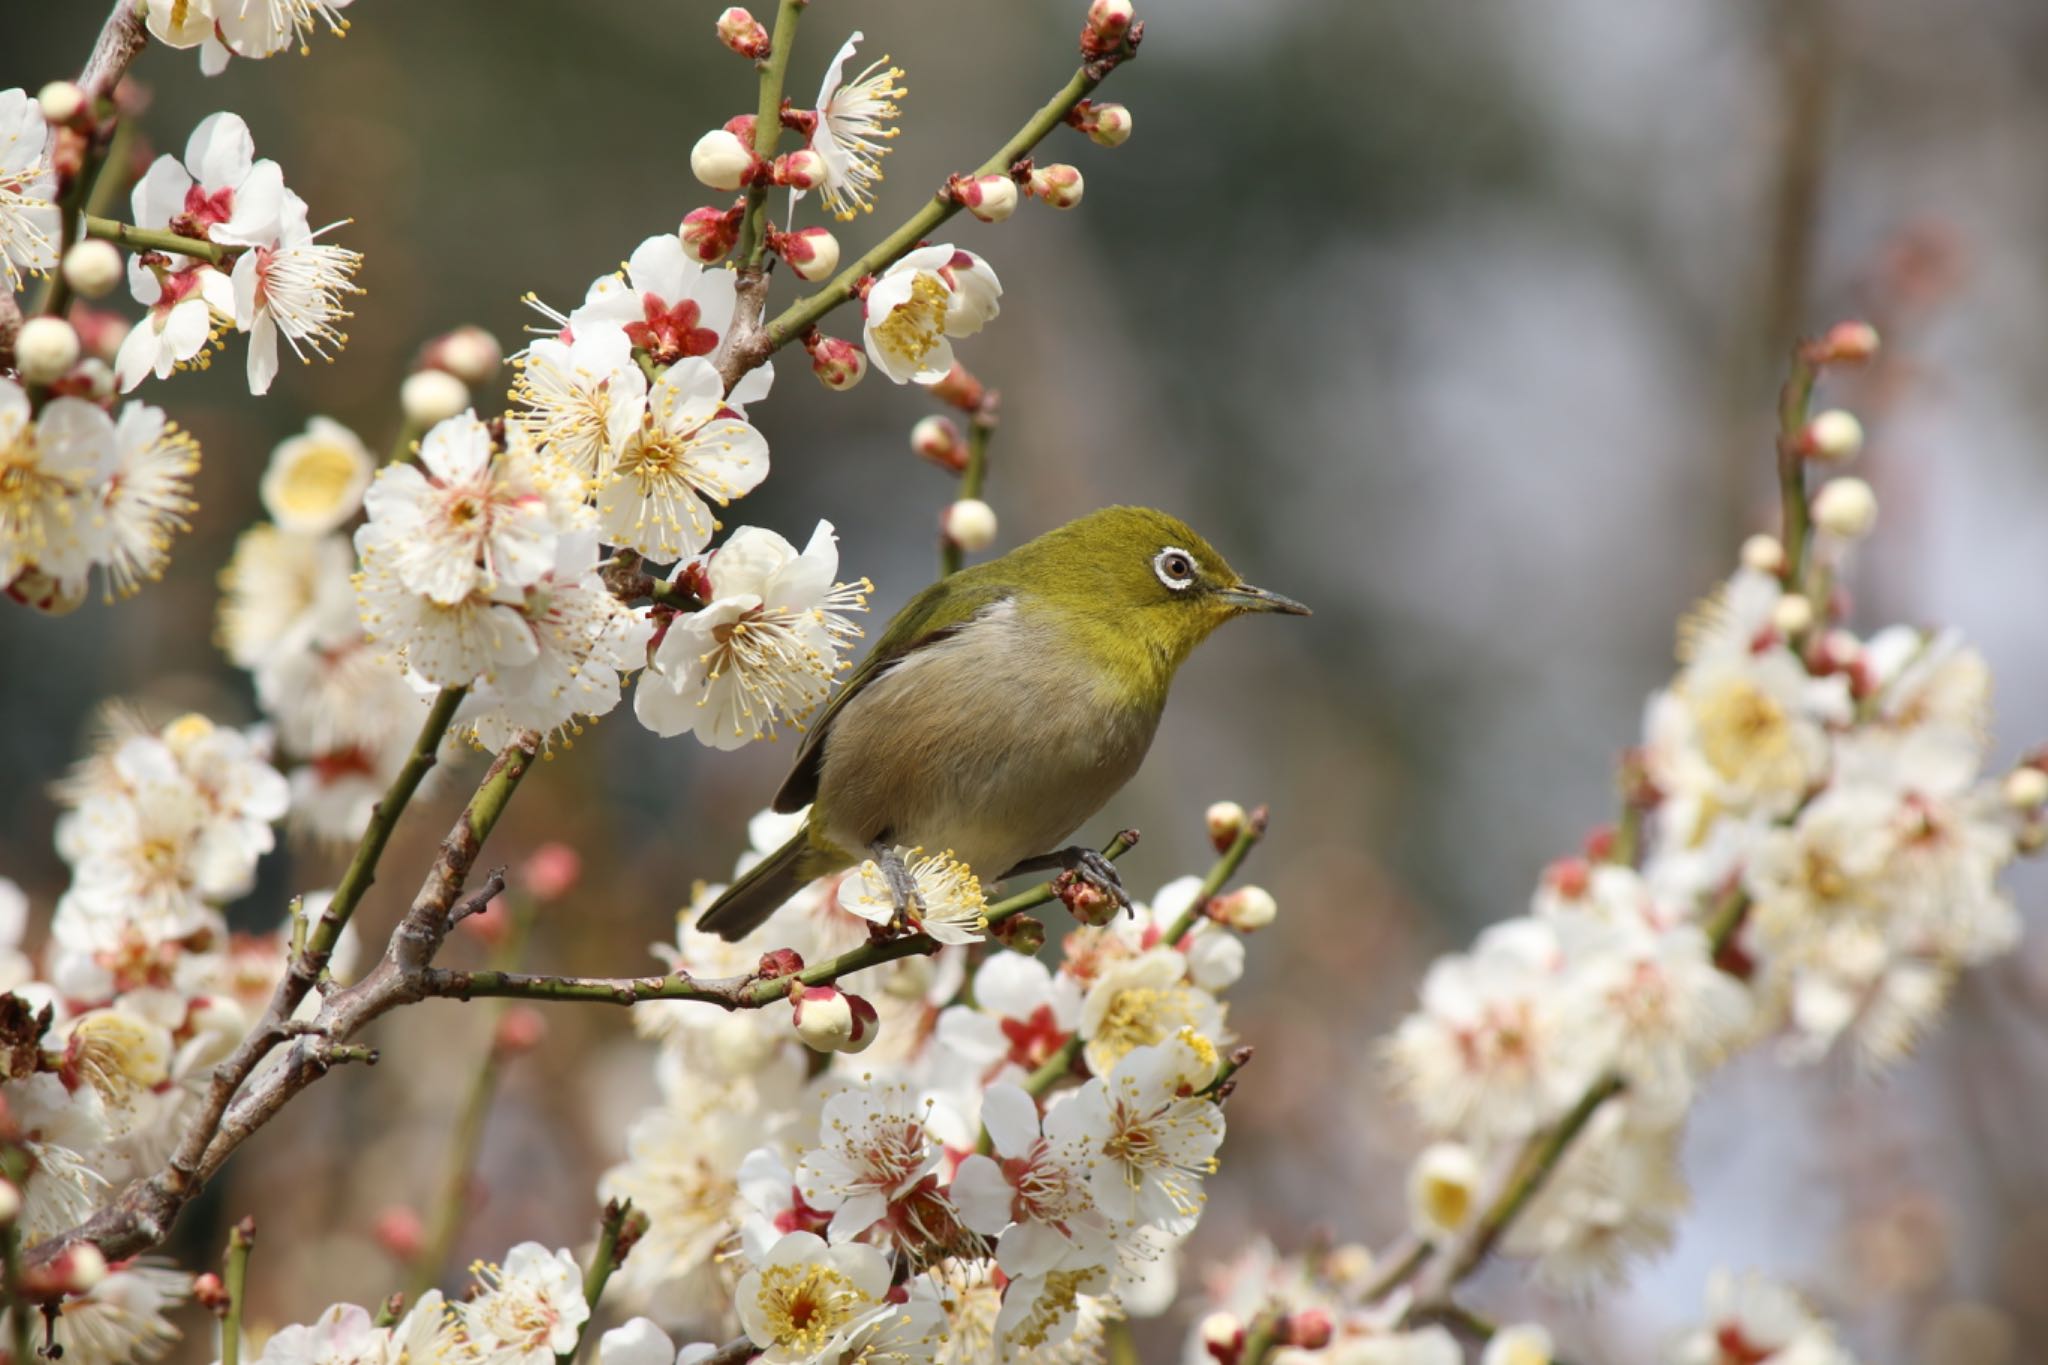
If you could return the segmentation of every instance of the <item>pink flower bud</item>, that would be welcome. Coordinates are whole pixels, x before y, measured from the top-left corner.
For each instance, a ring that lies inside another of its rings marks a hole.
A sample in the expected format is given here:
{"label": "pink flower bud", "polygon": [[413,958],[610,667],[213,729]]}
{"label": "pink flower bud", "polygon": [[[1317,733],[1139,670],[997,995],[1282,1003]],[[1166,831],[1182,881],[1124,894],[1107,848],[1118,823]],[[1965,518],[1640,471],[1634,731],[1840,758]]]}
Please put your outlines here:
{"label": "pink flower bud", "polygon": [[466,916],[458,923],[461,930],[482,944],[494,947],[503,942],[510,931],[510,914],[503,895],[492,897],[483,911]]}
{"label": "pink flower bud", "polygon": [[501,1057],[516,1056],[531,1052],[544,1041],[547,1029],[545,1019],[538,1010],[526,1005],[513,1005],[500,1016],[494,1032],[493,1049]]}
{"label": "pink flower bud", "polygon": [[401,1261],[410,1261],[417,1257],[424,1246],[425,1232],[423,1221],[418,1213],[408,1206],[390,1205],[377,1214],[373,1224],[373,1238],[386,1253]]}
{"label": "pink flower bud", "polygon": [[732,117],[722,126],[724,130],[731,133],[750,149],[754,146],[757,123],[757,116],[751,113],[743,113]]}
{"label": "pink flower bud", "polygon": [[1858,363],[1866,361],[1876,354],[1880,345],[1880,337],[1875,328],[1863,321],[1845,321],[1830,328],[1817,347],[1820,363]]}
{"label": "pink flower bud", "polygon": [[1030,175],[1029,192],[1052,207],[1062,209],[1071,208],[1079,204],[1083,196],[1084,184],[1081,172],[1072,165],[1056,163],[1035,168]]}
{"label": "pink flower bud", "polygon": [[1211,915],[1219,922],[1240,933],[1251,933],[1270,925],[1277,915],[1277,904],[1272,895],[1259,886],[1245,886],[1221,898],[1212,906]]}
{"label": "pink flower bud", "polygon": [[192,1298],[196,1303],[219,1316],[224,1315],[232,1303],[232,1297],[228,1292],[220,1274],[207,1272],[194,1277],[191,1288]]}
{"label": "pink flower bud", "polygon": [[835,236],[824,226],[810,226],[788,234],[777,234],[775,244],[779,252],[801,279],[812,282],[828,278],[837,268],[840,257],[840,247]]}
{"label": "pink flower bud", "polygon": [[754,60],[762,60],[770,54],[770,36],[766,27],[745,8],[735,6],[722,11],[716,23],[716,32],[720,41],[736,54]]}
{"label": "pink flower bud", "polygon": [[1054,882],[1055,893],[1076,921],[1086,925],[1099,927],[1112,921],[1120,909],[1114,897],[1072,873],[1062,873]]}
{"label": "pink flower bud", "polygon": [[86,108],[85,94],[79,86],[69,80],[58,80],[47,83],[38,92],[36,98],[45,122],[53,127],[72,123]]}
{"label": "pink flower bud", "polygon": [[1134,19],[1134,6],[1130,0],[1093,0],[1088,9],[1086,22],[1089,32],[1101,43],[1110,43],[1120,40],[1127,33]]}
{"label": "pink flower bud", "polygon": [[0,1178],[0,1227],[11,1225],[20,1214],[22,1199],[19,1187],[12,1182]]}
{"label": "pink flower bud", "polygon": [[828,172],[825,161],[820,154],[806,147],[794,150],[777,157],[771,167],[772,183],[801,191],[810,191],[823,182]]}
{"label": "pink flower bud", "polygon": [[844,339],[815,334],[804,343],[811,359],[813,371],[824,386],[835,391],[844,391],[855,387],[866,375],[868,363],[865,353],[859,345]]}
{"label": "pink flower bud", "polygon": [[757,160],[750,148],[729,129],[714,129],[701,137],[691,151],[690,163],[693,174],[707,187],[721,191],[736,191],[755,177]]}
{"label": "pink flower bud", "polygon": [[981,382],[956,361],[945,377],[930,386],[927,391],[941,401],[970,412],[980,407],[986,393]]}
{"label": "pink flower bud", "polygon": [[974,216],[984,222],[1001,222],[1013,214],[1019,200],[1017,182],[1006,174],[989,174],[963,178],[957,177],[950,183],[954,198]]}
{"label": "pink flower bud", "polygon": [[85,354],[112,363],[130,329],[129,320],[113,311],[75,306],[70,315],[70,320],[79,337]]}
{"label": "pink flower bud", "polygon": [[49,1300],[88,1292],[104,1281],[109,1271],[108,1263],[96,1244],[77,1240],[65,1246],[52,1258],[23,1273],[20,1286],[23,1297],[33,1300]]}
{"label": "pink flower bud", "polygon": [[1092,106],[1082,124],[1083,131],[1098,145],[1111,148],[1118,147],[1128,140],[1132,132],[1133,118],[1129,108],[1120,104],[1110,103]]}
{"label": "pink flower bud", "polygon": [[987,549],[994,541],[999,526],[992,506],[979,499],[961,499],[949,505],[942,515],[942,534],[947,541],[965,551],[976,552]]}
{"label": "pink flower bud", "polygon": [[1800,453],[1817,460],[1839,463],[1848,461],[1861,451],[1864,441],[1864,432],[1859,420],[1850,412],[1840,409],[1829,409],[1813,417],[1801,434],[1798,445]]}
{"label": "pink flower bud", "polygon": [[763,954],[757,967],[757,975],[764,979],[795,975],[805,969],[802,957],[794,949],[780,948]]}
{"label": "pink flower bud", "polygon": [[1221,801],[1211,805],[1204,814],[1210,844],[1219,854],[1229,849],[1236,841],[1245,826],[1247,817],[1244,808],[1234,801]]}
{"label": "pink flower bud", "polygon": [[739,228],[740,214],[734,210],[722,210],[709,206],[693,210],[683,218],[679,231],[679,236],[687,254],[702,264],[712,264],[723,258],[736,244]]}
{"label": "pink flower bud", "polygon": [[794,993],[792,998],[794,1028],[800,1040],[813,1051],[834,1052],[848,1050],[855,1040],[857,1025],[850,997],[831,986],[812,986]]}
{"label": "pink flower bud", "polygon": [[1544,871],[1542,879],[1547,888],[1562,899],[1576,900],[1586,895],[1590,886],[1591,868],[1586,858],[1575,855],[1554,860]]}
{"label": "pink flower bud", "polygon": [[856,995],[846,996],[853,1014],[853,1032],[850,1041],[841,1050],[848,1053],[856,1053],[866,1050],[880,1035],[879,1013],[869,1001]]}
{"label": "pink flower bud", "polygon": [[1245,1340],[1245,1330],[1242,1321],[1232,1313],[1220,1310],[1205,1316],[1197,1328],[1205,1351],[1220,1365],[1234,1365],[1242,1352]]}
{"label": "pink flower bud", "polygon": [[550,841],[537,848],[527,859],[521,870],[521,877],[528,892],[537,900],[544,902],[558,899],[573,889],[580,877],[581,857],[571,845],[557,841]]}
{"label": "pink flower bud", "polygon": [[940,467],[956,473],[965,469],[967,462],[967,448],[959,428],[950,418],[934,414],[920,419],[911,431],[911,447],[916,454]]}
{"label": "pink flower bud", "polygon": [[448,332],[428,343],[422,352],[421,367],[445,370],[472,388],[480,388],[490,383],[497,374],[503,360],[502,346],[494,335],[480,326],[468,324]]}
{"label": "pink flower bud", "polygon": [[1308,1351],[1318,1351],[1327,1346],[1333,1334],[1333,1323],[1327,1310],[1311,1307],[1287,1314],[1278,1325],[1275,1339],[1285,1345]]}

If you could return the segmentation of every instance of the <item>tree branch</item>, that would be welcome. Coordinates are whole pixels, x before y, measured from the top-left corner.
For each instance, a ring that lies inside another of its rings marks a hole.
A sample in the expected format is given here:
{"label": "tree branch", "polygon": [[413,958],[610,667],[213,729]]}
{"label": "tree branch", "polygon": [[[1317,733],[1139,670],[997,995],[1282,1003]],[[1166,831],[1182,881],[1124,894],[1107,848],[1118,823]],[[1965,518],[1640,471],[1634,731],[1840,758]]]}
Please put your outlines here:
{"label": "tree branch", "polygon": [[132,62],[147,44],[148,34],[134,0],[115,0],[78,81],[79,86],[90,101],[109,96]]}

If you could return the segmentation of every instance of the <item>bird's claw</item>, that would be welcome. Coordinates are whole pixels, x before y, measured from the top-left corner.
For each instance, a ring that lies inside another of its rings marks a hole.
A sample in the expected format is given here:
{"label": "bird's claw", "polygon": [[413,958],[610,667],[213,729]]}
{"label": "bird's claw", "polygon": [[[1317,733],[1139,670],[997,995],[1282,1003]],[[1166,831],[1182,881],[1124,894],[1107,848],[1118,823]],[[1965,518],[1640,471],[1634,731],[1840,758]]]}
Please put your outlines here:
{"label": "bird's claw", "polygon": [[1115,864],[1095,849],[1077,849],[1069,869],[1078,879],[1112,899],[1120,908],[1128,911],[1133,908],[1133,900],[1125,888]]}

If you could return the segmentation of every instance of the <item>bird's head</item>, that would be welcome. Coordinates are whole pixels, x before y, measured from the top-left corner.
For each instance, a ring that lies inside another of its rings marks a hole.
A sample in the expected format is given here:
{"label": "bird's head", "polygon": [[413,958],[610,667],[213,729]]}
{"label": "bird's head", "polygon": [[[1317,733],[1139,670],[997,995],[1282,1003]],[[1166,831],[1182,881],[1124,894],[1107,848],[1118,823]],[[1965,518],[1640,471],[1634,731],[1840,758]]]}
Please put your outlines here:
{"label": "bird's head", "polygon": [[1308,608],[1291,599],[1247,583],[1206,540],[1180,519],[1151,508],[1112,507],[1093,512],[1042,538],[1042,562],[1030,569],[1050,597],[1127,648],[1141,650],[1173,668],[1222,621],[1250,613],[1310,614]]}

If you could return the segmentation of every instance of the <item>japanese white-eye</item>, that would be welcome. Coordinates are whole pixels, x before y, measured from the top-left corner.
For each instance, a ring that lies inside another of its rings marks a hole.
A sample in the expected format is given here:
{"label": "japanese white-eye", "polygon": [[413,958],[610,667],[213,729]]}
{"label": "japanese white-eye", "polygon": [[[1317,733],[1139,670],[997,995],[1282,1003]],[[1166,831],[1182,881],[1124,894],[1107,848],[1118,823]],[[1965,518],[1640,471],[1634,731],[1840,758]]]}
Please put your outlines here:
{"label": "japanese white-eye", "polygon": [[1090,851],[1059,846],[1129,781],[1148,750],[1176,671],[1192,650],[1225,620],[1255,611],[1308,615],[1300,603],[1245,583],[1206,541],[1178,518],[1148,508],[1112,507],[1089,514],[998,557],[932,583],[892,620],[869,655],[815,720],[773,807],[786,814],[811,806],[804,828],[735,882],[706,910],[697,927],[733,939],[743,938],[810,880],[876,857],[908,910],[912,893],[895,848],[950,851],[986,880],[1053,865],[1076,870],[1122,900],[1113,868]]}

